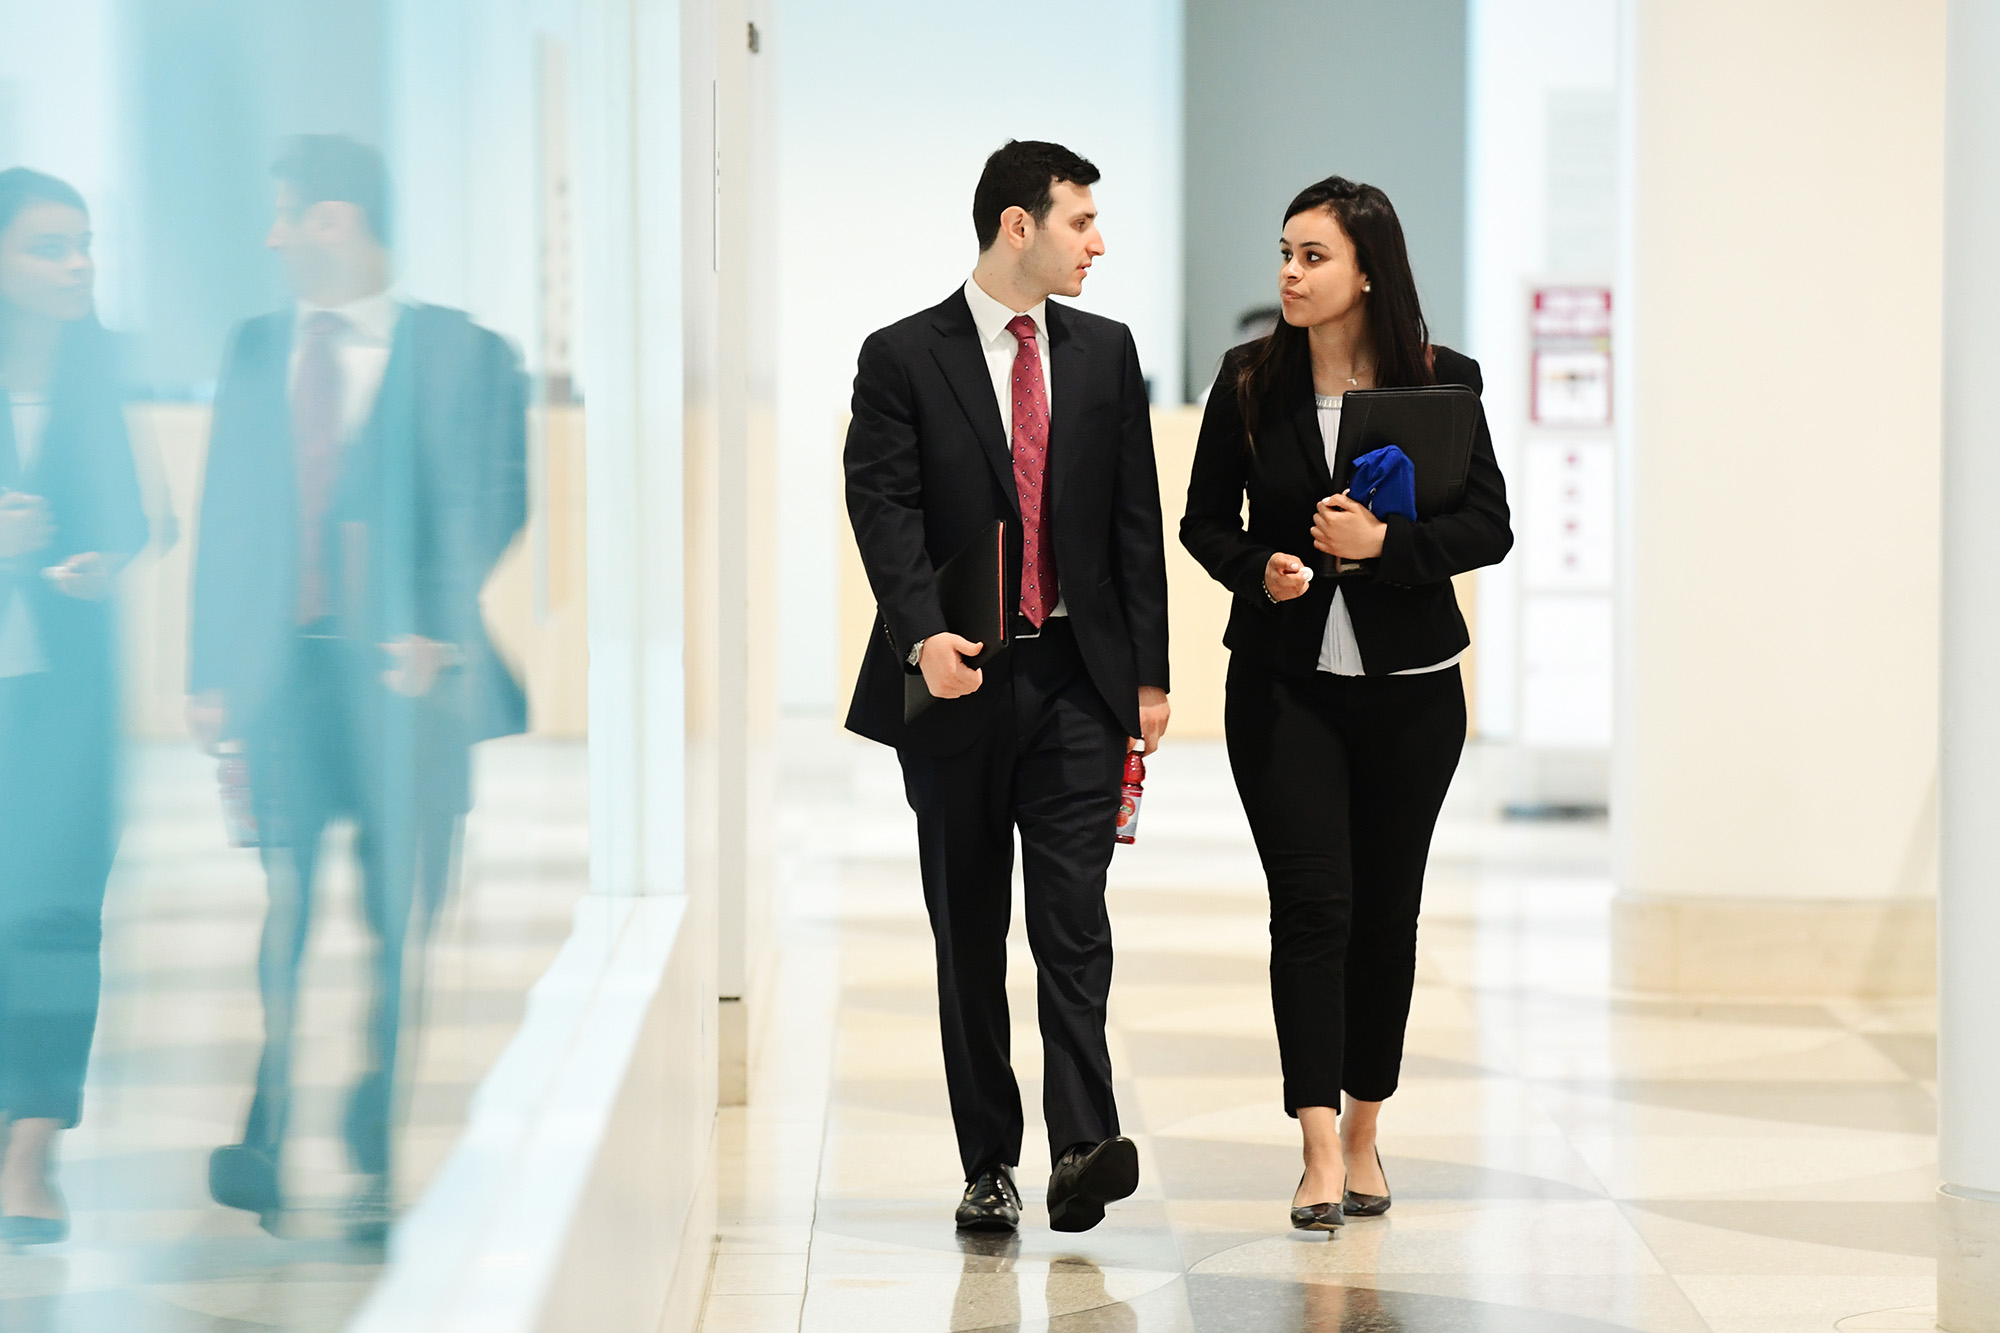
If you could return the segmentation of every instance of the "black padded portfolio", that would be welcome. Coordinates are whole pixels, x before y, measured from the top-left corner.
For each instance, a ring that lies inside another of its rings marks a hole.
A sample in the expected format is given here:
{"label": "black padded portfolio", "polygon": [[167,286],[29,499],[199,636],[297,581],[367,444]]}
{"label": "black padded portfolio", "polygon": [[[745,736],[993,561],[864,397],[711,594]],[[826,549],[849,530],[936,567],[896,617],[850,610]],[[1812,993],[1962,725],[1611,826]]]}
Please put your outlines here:
{"label": "black padded portfolio", "polygon": [[1419,387],[1351,390],[1344,394],[1332,481],[1335,494],[1346,490],[1357,458],[1390,444],[1400,448],[1413,464],[1416,508],[1420,519],[1455,510],[1463,500],[1480,413],[1479,396],[1470,388],[1459,384]]}
{"label": "black padded portfolio", "polygon": [[[1008,642],[1009,610],[1006,593],[1005,522],[997,519],[937,569],[939,596],[947,630],[984,646],[979,654],[965,659],[970,666],[981,667],[1002,651]],[[905,722],[913,720],[938,701],[929,691],[920,670],[905,675]]]}

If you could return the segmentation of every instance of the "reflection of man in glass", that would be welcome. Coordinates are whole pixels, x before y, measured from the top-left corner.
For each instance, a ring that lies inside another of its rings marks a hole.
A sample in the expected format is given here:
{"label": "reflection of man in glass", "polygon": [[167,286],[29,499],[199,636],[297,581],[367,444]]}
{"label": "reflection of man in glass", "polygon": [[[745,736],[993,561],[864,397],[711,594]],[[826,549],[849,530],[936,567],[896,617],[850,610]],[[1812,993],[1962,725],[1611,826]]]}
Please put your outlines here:
{"label": "reflection of man in glass", "polygon": [[90,222],[81,196],[61,180],[19,168],[0,172],[0,1120],[7,1146],[0,1168],[0,1245],[62,1241],[69,1226],[54,1180],[56,1135],[77,1123],[98,1005],[102,906],[117,839],[113,800],[118,692],[111,604],[111,576],[146,540],[147,532],[123,416],[111,338],[94,317]]}
{"label": "reflection of man in glass", "polygon": [[419,963],[423,933],[443,896],[470,795],[469,750],[477,740],[525,729],[524,699],[485,638],[477,600],[483,580],[525,516],[525,424],[522,380],[509,346],[458,311],[400,302],[389,293],[387,172],[375,151],[340,137],[295,139],[276,165],[278,214],[268,239],[298,300],[294,308],[247,321],[236,331],[219,381],[199,526],[191,637],[191,725],[206,743],[241,742],[271,899],[258,959],[267,1037],[243,1140],[212,1154],[209,1185],[217,1202],[257,1212],[268,1229],[283,1211],[280,1160],[287,1125],[300,969],[327,825],[352,821],[365,916],[376,941],[366,1069],[348,1098],[343,1129],[354,1167],[368,1178],[348,1214],[355,1235],[379,1240],[391,1216],[391,1141],[406,956]]}

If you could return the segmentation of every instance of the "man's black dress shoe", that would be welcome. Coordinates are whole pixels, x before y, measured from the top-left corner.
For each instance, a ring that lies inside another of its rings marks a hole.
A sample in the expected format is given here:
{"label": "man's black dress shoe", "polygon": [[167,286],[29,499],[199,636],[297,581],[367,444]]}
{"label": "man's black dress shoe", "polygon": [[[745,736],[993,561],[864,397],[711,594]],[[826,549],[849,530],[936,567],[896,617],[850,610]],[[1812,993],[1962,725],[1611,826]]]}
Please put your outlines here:
{"label": "man's black dress shoe", "polygon": [[214,1201],[224,1206],[257,1213],[263,1230],[275,1234],[283,1209],[277,1160],[273,1154],[246,1144],[234,1144],[213,1149],[209,1164],[209,1191]]}
{"label": "man's black dress shoe", "polygon": [[1051,1229],[1066,1232],[1080,1232],[1093,1228],[1103,1219],[1105,1204],[1131,1196],[1138,1184],[1139,1168],[1136,1146],[1127,1138],[1115,1137],[1096,1144],[1078,1144],[1063,1152],[1051,1174],[1047,1195]]}
{"label": "man's black dress shoe", "polygon": [[1021,1201],[1012,1166],[1005,1164],[996,1164],[987,1168],[968,1184],[955,1214],[956,1227],[961,1230],[990,1231],[1013,1231],[1018,1229]]}
{"label": "man's black dress shoe", "polygon": [[1324,1202],[1293,1206],[1290,1211],[1290,1220],[1294,1229],[1306,1231],[1330,1231],[1344,1225],[1343,1205],[1339,1202]]}
{"label": "man's black dress shoe", "polygon": [[[1342,1210],[1347,1217],[1377,1217],[1387,1212],[1392,1202],[1390,1194],[1386,1192],[1386,1176],[1384,1172],[1385,1193],[1381,1195],[1362,1194],[1348,1189],[1343,1195]],[[1378,1148],[1376,1158],[1379,1172],[1382,1166]]]}

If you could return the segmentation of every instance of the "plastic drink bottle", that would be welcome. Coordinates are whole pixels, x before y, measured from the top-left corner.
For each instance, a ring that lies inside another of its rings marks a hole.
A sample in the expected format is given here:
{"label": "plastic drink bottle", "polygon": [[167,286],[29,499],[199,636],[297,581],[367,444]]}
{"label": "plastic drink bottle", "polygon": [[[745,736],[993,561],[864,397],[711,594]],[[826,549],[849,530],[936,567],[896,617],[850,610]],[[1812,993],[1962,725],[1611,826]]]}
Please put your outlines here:
{"label": "plastic drink bottle", "polygon": [[218,779],[226,834],[230,846],[238,848],[254,848],[261,844],[251,796],[249,766],[240,744],[232,744],[225,747],[218,764]]}
{"label": "plastic drink bottle", "polygon": [[1122,844],[1135,843],[1145,775],[1145,768],[1142,751],[1136,748],[1129,751],[1126,756],[1120,802],[1117,816],[1116,841]]}

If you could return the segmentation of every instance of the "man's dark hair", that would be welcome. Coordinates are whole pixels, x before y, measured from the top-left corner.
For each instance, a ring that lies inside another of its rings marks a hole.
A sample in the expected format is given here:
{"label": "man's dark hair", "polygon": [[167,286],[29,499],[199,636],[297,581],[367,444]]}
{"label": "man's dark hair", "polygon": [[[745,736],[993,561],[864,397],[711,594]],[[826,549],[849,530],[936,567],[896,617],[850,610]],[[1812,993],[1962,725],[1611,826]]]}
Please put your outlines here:
{"label": "man's dark hair", "polygon": [[993,153],[987,160],[974,196],[973,219],[981,253],[991,247],[997,237],[1004,211],[1017,205],[1027,211],[1039,226],[1045,223],[1053,205],[1052,185],[1059,181],[1086,188],[1100,179],[1100,171],[1091,163],[1061,145],[1048,142],[1012,140]]}
{"label": "man's dark hair", "polygon": [[272,168],[273,176],[291,187],[301,208],[326,200],[355,205],[363,214],[374,238],[386,247],[390,237],[390,205],[387,167],[379,151],[347,137],[336,135],[301,135],[290,138]]}

